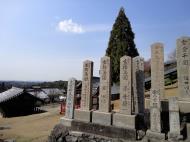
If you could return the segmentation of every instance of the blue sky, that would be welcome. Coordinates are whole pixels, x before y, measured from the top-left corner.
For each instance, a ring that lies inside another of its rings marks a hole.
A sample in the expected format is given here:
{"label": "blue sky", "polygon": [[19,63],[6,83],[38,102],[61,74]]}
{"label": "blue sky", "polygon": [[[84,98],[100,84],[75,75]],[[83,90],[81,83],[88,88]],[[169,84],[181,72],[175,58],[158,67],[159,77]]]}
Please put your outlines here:
{"label": "blue sky", "polygon": [[0,74],[0,80],[38,80],[43,81],[66,80],[71,77],[81,79],[82,73],[82,62],[87,59],[94,60],[94,75],[98,76],[98,72],[100,64],[100,58],[105,55],[105,51],[107,47],[111,29],[119,10],[122,5],[125,9],[126,14],[132,25],[133,31],[135,34],[135,43],[141,56],[146,59],[150,58],[150,45],[155,42],[160,42],[164,43],[165,49],[165,58],[176,46],[176,39],[182,36],[190,36],[190,19],[189,15],[190,11],[189,7],[190,1],[188,0],[0,0],[0,65],[1,69]]}

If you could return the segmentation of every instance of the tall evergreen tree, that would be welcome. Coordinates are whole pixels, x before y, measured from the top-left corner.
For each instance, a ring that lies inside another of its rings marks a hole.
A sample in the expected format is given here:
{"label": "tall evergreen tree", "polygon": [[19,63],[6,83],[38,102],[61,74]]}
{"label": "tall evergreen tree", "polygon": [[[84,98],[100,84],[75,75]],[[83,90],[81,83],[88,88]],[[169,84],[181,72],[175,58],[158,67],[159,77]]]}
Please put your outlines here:
{"label": "tall evergreen tree", "polygon": [[111,58],[112,66],[112,82],[116,83],[119,82],[120,64],[120,58],[125,55],[132,57],[138,56],[139,54],[135,46],[134,39],[134,34],[132,30],[130,22],[126,16],[125,13],[123,6],[120,10],[118,15],[112,28],[107,50],[106,51],[106,56],[108,56]]}

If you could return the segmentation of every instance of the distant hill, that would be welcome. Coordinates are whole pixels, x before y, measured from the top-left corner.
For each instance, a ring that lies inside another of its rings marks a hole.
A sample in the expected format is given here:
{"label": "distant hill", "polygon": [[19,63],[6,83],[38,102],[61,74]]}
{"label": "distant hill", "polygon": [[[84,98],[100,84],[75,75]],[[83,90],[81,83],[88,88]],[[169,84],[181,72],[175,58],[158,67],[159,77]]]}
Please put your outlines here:
{"label": "distant hill", "polygon": [[27,88],[32,88],[32,86],[40,86],[42,88],[52,88],[65,89],[66,91],[67,87],[67,81],[63,81],[59,80],[61,81],[46,82],[36,81],[0,81],[0,93],[9,89],[13,86],[15,87],[29,89]]}

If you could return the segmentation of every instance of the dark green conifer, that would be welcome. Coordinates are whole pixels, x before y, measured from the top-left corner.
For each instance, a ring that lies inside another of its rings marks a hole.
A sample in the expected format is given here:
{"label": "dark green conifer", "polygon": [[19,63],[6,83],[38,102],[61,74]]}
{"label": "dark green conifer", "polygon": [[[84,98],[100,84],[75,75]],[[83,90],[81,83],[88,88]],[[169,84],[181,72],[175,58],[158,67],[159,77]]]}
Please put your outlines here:
{"label": "dark green conifer", "polygon": [[139,54],[135,46],[134,39],[134,34],[132,30],[130,22],[126,16],[125,13],[124,8],[121,8],[113,26],[112,29],[109,41],[107,50],[106,51],[106,56],[108,56],[111,58],[112,66],[112,82],[116,83],[119,82],[120,64],[120,58],[125,55],[133,57],[138,56]]}

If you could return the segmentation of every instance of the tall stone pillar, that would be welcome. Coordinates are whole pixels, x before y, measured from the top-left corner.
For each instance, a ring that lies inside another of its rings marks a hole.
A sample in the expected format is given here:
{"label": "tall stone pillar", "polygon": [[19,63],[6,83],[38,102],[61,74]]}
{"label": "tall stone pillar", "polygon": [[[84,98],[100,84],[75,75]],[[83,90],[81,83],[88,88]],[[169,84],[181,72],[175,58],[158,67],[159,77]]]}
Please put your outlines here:
{"label": "tall stone pillar", "polygon": [[135,129],[135,115],[132,115],[132,71],[131,73],[132,67],[132,61],[131,57],[127,56],[123,56],[120,60],[120,112],[118,113],[113,114],[113,125],[116,126],[127,128],[131,128]]}
{"label": "tall stone pillar", "polygon": [[110,112],[111,108],[110,104],[111,106],[111,66],[110,57],[109,57],[106,56],[101,58],[100,73],[100,88],[99,93],[100,91],[99,98],[99,109],[98,111],[94,111],[92,115],[92,122],[95,123],[105,125],[111,125],[111,114]]}
{"label": "tall stone pillar", "polygon": [[68,80],[67,94],[66,103],[66,107],[65,116],[61,118],[61,123],[65,126],[71,126],[71,123],[73,119],[74,115],[74,106],[75,102],[76,86],[76,79],[74,78],[72,78]]}
{"label": "tall stone pillar", "polygon": [[133,95],[134,99],[132,100],[134,100],[133,107],[133,113],[138,114],[143,114],[144,112],[144,58],[138,56],[133,58],[133,62],[132,66],[133,66],[132,72],[133,80],[132,79],[133,87]]}
{"label": "tall stone pillar", "polygon": [[189,75],[190,59],[190,37],[182,37],[178,39],[177,40],[177,46],[176,50],[177,60],[177,66],[178,84],[178,95],[180,100],[189,101],[190,101],[190,87],[189,83],[190,79]]}
{"label": "tall stone pillar", "polygon": [[75,109],[75,112],[74,119],[81,121],[87,122],[91,122],[91,116],[92,100],[92,85],[93,69],[93,62],[88,60],[87,60],[83,62],[83,74],[82,85],[81,102],[81,108],[79,109]]}
{"label": "tall stone pillar", "polygon": [[150,141],[154,139],[158,139],[160,140],[165,138],[164,134],[161,134],[161,102],[160,104],[161,98],[164,98],[164,53],[163,44],[161,43],[156,43],[151,46],[151,82],[150,101],[150,129],[147,133],[147,137],[150,138]]}

